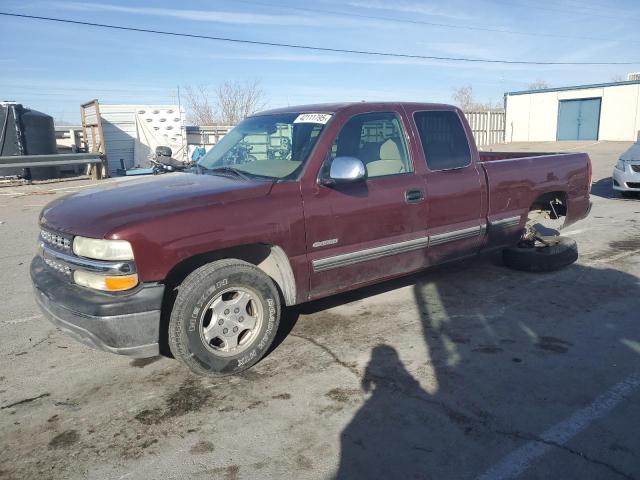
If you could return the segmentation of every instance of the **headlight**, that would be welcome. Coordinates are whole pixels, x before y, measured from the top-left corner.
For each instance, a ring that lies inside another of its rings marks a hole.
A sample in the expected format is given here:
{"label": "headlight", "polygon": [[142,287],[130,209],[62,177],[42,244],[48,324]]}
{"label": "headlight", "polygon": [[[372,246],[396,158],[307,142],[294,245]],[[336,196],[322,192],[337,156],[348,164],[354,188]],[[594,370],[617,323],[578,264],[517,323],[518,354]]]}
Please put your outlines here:
{"label": "headlight", "polygon": [[118,276],[111,276],[99,274],[81,270],[76,270],[74,273],[74,282],[79,285],[93,289],[105,291],[119,291],[128,290],[135,287],[138,283],[138,278],[137,274]]}
{"label": "headlight", "polygon": [[622,160],[618,160],[615,166],[615,168],[623,172],[625,171],[626,167],[626,162]]}
{"label": "headlight", "polygon": [[127,241],[121,240],[110,240],[86,238],[77,236],[73,241],[73,252],[77,255],[83,257],[100,260],[134,260],[131,244]]}

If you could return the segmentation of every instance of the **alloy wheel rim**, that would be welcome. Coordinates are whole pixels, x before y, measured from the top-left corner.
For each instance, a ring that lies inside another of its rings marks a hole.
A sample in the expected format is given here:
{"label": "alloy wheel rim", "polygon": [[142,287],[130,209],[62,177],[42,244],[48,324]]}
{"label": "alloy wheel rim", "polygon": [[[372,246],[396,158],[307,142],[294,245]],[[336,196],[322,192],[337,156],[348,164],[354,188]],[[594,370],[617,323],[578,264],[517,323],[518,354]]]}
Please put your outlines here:
{"label": "alloy wheel rim", "polygon": [[247,288],[241,287],[232,287],[216,294],[209,302],[200,317],[199,326],[201,340],[208,350],[219,356],[232,356],[240,354],[249,348],[261,328],[263,320],[263,309],[257,293]]}

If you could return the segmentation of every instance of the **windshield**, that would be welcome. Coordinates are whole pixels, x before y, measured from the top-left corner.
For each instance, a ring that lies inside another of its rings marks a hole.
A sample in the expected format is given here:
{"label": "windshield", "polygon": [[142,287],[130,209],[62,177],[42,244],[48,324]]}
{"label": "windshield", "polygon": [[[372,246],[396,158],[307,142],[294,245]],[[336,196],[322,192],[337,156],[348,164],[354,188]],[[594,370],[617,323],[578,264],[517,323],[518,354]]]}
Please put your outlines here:
{"label": "windshield", "polygon": [[206,169],[233,169],[250,176],[277,179],[295,179],[302,169],[321,132],[331,115],[326,114],[287,113],[252,117],[245,119],[221,139],[197,164]]}

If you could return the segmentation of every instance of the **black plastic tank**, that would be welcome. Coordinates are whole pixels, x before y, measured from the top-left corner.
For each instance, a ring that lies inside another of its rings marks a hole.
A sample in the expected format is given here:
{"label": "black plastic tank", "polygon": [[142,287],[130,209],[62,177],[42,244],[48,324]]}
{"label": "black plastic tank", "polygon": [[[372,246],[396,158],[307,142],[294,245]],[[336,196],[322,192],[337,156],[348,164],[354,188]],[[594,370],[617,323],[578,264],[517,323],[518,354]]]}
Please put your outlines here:
{"label": "black plastic tank", "polygon": [[[45,113],[25,108],[21,104],[11,103],[2,103],[0,107],[0,156],[38,155],[53,154],[57,153],[55,130],[53,118]],[[11,175],[17,175],[28,176],[35,179],[52,178],[57,175],[57,167],[34,167],[30,169],[14,168],[0,168],[0,176]]]}
{"label": "black plastic tank", "polygon": [[54,122],[52,117],[44,113],[33,110],[21,108],[21,112],[19,116],[22,129],[22,133],[25,150],[25,154],[30,155],[56,154],[57,152]]}
{"label": "black plastic tank", "polygon": [[0,156],[5,156],[22,155],[22,140],[19,127],[16,118],[16,105],[8,104],[0,104]]}

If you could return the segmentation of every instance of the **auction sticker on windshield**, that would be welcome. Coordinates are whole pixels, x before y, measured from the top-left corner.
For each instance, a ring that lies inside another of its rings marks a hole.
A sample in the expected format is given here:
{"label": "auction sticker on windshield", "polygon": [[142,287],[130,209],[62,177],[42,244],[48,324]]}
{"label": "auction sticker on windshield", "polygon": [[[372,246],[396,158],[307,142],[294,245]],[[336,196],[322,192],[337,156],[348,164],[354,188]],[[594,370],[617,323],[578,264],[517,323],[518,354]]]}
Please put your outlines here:
{"label": "auction sticker on windshield", "polygon": [[326,124],[332,116],[331,114],[319,113],[304,113],[299,115],[294,121],[294,123],[307,123]]}

